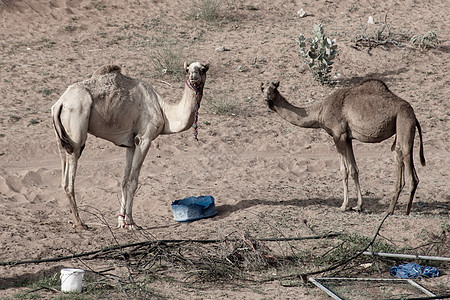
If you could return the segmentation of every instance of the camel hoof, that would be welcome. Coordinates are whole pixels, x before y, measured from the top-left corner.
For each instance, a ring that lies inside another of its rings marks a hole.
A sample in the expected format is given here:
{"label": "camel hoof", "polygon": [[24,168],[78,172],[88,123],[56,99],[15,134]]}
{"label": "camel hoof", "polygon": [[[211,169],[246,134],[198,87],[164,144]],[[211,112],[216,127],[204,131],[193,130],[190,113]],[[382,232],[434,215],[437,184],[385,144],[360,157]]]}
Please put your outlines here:
{"label": "camel hoof", "polygon": [[81,224],[73,225],[73,226],[77,231],[88,230],[89,230],[89,228],[86,224],[82,223]]}
{"label": "camel hoof", "polygon": [[348,211],[351,209],[347,206],[342,205],[339,209],[339,210],[343,212]]}
{"label": "camel hoof", "polygon": [[66,222],[69,222],[67,223],[72,225],[72,228],[76,229],[78,231],[84,230],[88,230],[89,228],[88,226],[81,221],[77,222],[74,223],[72,220],[70,220]]}
{"label": "camel hoof", "polygon": [[141,230],[142,228],[143,227],[136,225],[138,224],[133,223],[129,223],[131,224],[124,224],[120,227],[128,230]]}
{"label": "camel hoof", "polygon": [[358,212],[362,212],[362,207],[356,206],[357,207],[353,207],[352,210]]}
{"label": "camel hoof", "polygon": [[394,210],[393,209],[389,209],[385,211],[385,216],[386,214],[389,215],[394,215]]}
{"label": "camel hoof", "polygon": [[126,223],[125,218],[123,215],[119,215],[118,221],[118,225],[117,228],[122,228],[132,230],[138,230],[143,228],[139,226],[133,222]]}

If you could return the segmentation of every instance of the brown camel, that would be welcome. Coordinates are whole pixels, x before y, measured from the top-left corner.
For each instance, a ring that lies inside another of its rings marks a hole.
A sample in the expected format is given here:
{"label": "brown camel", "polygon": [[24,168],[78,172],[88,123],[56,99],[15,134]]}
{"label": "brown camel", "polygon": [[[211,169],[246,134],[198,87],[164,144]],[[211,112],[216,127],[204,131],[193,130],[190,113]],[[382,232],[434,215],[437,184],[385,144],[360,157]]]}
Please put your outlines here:
{"label": "brown camel", "polygon": [[279,114],[282,118],[295,125],[306,128],[322,128],[332,137],[340,157],[340,162],[344,191],[344,200],[340,210],[349,210],[348,199],[348,175],[352,177],[356,186],[358,202],[354,210],[362,211],[362,198],[358,176],[359,172],[356,163],[352,146],[353,139],[366,143],[378,143],[396,134],[392,148],[396,153],[396,172],[397,178],[394,195],[387,212],[393,214],[399,195],[405,184],[405,168],[410,180],[410,189],[409,200],[406,210],[406,215],[409,215],[414,196],[419,181],[413,162],[413,149],[415,130],[417,126],[420,140],[420,164],[425,165],[423,150],[421,127],[410,104],[397,96],[390,91],[384,82],[374,79],[368,79],[353,87],[343,88],[332,93],[320,103],[306,107],[296,107],[287,102],[278,90],[279,82],[271,83],[267,85],[261,84],[261,88],[269,108]]}
{"label": "brown camel", "polygon": [[74,184],[78,160],[84,148],[88,133],[126,148],[126,163],[122,186],[122,197],[118,222],[118,226],[124,228],[137,228],[132,217],[132,210],[133,198],[138,185],[138,179],[140,170],[151,143],[158,135],[175,133],[187,130],[194,124],[194,132],[196,136],[198,110],[202,98],[204,85],[209,64],[203,65],[197,62],[187,66],[185,62],[186,78],[182,100],[175,104],[164,100],[153,90],[152,86],[141,80],[128,77],[122,74],[119,66],[103,66],[94,73],[92,78],[69,86],[63,95],[52,107],[52,116],[61,156],[62,168],[62,184],[70,203],[74,227],[87,229],[86,225],[80,219],[76,203]]}

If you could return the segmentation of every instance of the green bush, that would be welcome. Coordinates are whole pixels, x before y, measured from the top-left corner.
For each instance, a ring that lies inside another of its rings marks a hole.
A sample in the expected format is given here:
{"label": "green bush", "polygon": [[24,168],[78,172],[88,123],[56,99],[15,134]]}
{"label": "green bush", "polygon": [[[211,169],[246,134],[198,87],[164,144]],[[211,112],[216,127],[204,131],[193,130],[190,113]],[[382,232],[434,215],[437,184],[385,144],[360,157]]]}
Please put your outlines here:
{"label": "green bush", "polygon": [[[308,39],[302,34],[298,34],[297,42],[300,54],[312,73],[315,80],[319,81],[322,84],[333,84],[330,74],[333,66],[333,60],[335,59],[337,52],[337,47],[335,39],[331,39],[325,36],[324,31],[321,24],[314,24],[314,37]],[[306,48],[308,43],[309,49]]]}
{"label": "green bush", "polygon": [[424,50],[427,48],[431,48],[435,47],[440,44],[440,42],[438,38],[436,33],[434,31],[430,31],[421,36],[415,35],[410,39],[410,43],[414,45],[417,45],[420,49]]}

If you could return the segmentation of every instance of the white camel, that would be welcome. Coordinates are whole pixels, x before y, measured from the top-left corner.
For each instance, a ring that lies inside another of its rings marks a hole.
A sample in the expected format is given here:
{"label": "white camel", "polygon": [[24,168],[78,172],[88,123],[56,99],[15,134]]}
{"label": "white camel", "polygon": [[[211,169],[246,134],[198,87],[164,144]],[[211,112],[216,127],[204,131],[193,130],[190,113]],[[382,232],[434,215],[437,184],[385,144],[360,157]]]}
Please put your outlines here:
{"label": "white camel", "polygon": [[269,107],[287,121],[300,127],[309,128],[322,128],[332,137],[339,155],[344,189],[344,200],[340,210],[350,210],[348,200],[348,179],[349,175],[353,178],[357,192],[358,203],[354,210],[362,211],[362,197],[359,182],[359,173],[353,151],[352,140],[355,139],[365,143],[378,143],[394,135],[396,136],[392,148],[396,154],[396,182],[394,194],[387,213],[393,214],[399,195],[405,184],[405,169],[409,178],[410,188],[409,199],[406,210],[407,216],[410,212],[415,192],[419,182],[413,162],[413,147],[416,126],[419,134],[420,146],[419,156],[421,164],[425,166],[421,128],[413,109],[409,103],[392,93],[388,88],[385,83],[380,80],[368,79],[355,86],[338,90],[329,95],[324,101],[307,107],[297,107],[290,104],[278,91],[279,82],[273,82],[265,86],[261,84],[262,91]]}
{"label": "white camel", "polygon": [[154,90],[152,86],[141,80],[122,75],[120,67],[112,65],[103,66],[94,73],[92,78],[69,86],[63,95],[52,107],[52,117],[60,151],[62,166],[62,185],[69,200],[71,209],[74,227],[81,229],[89,228],[80,219],[75,198],[74,184],[78,160],[84,148],[88,133],[111,142],[119,146],[126,147],[126,163],[122,186],[122,196],[118,223],[118,227],[132,229],[137,227],[133,220],[132,213],[133,198],[138,185],[138,178],[142,165],[151,143],[158,135],[175,133],[187,130],[194,124],[194,134],[197,139],[197,117],[209,64],[203,65],[197,61],[188,66],[185,62],[186,78],[182,100],[177,103],[171,103],[164,100]]}

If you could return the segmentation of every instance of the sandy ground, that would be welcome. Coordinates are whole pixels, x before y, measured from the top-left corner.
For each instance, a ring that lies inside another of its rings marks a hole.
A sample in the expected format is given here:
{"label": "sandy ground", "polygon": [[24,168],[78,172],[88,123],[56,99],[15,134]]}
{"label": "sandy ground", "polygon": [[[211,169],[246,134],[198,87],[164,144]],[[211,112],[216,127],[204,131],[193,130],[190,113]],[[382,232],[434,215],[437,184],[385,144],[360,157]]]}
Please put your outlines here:
{"label": "sandy ground", "polygon": [[[311,235],[303,219],[318,233],[337,232],[372,236],[389,204],[394,184],[394,157],[390,150],[393,138],[378,144],[354,143],[364,199],[364,213],[340,212],[342,193],[338,158],[331,139],[324,131],[294,127],[266,108],[260,92],[260,82],[280,79],[282,93],[295,105],[305,105],[319,101],[334,90],[315,82],[298,55],[295,39],[299,32],[309,36],[314,23],[322,23],[327,34],[337,40],[339,53],[333,69],[341,86],[355,83],[368,76],[382,78],[393,92],[411,103],[422,126],[427,167],[420,166],[418,156],[418,138],[415,142],[415,162],[420,181],[410,216],[404,216],[407,198],[407,187],[402,193],[394,215],[387,219],[381,230],[381,235],[398,247],[414,248],[424,244],[431,234],[440,234],[445,227],[448,234],[450,203],[449,81],[450,55],[448,1],[373,1],[369,0],[321,1],[226,1],[221,4],[221,18],[212,22],[192,18],[193,3],[189,1],[87,1],[83,0],[25,1],[0,1],[0,156],[1,262],[55,257],[96,250],[113,244],[142,240],[145,236],[118,229],[112,234],[101,218],[114,228],[117,219],[125,150],[90,135],[79,166],[76,187],[81,216],[92,230],[80,232],[72,229],[68,202],[60,186],[61,176],[59,155],[50,117],[50,108],[70,84],[89,78],[96,68],[104,64],[119,64],[125,74],[148,81],[165,99],[181,99],[183,82],[168,76],[156,77],[151,58],[167,46],[181,50],[180,69],[184,61],[210,63],[199,120],[199,141],[194,141],[192,130],[169,136],[160,136],[154,141],[143,166],[134,205],[134,219],[155,239],[214,239],[247,229],[256,238]],[[175,299],[183,298],[328,299],[326,295],[314,288],[302,286],[285,287],[276,280],[264,284],[231,286],[212,286],[200,291],[164,283],[154,287],[158,294]],[[367,25],[369,15],[377,22],[383,21],[386,13],[393,37],[421,35],[434,30],[442,43],[436,48],[424,51],[411,47],[377,47],[371,50],[355,48],[355,38],[365,33],[370,34],[381,25]],[[82,267],[78,260],[0,267],[0,297],[11,298],[21,289],[11,283],[24,278],[37,279],[62,267]],[[170,205],[173,200],[199,195],[214,195],[218,214],[213,218],[181,224],[174,221]],[[449,290],[448,264],[441,277],[424,282],[432,290]],[[229,103],[235,109],[232,114],[217,113],[216,106]],[[301,7],[309,14],[302,19],[296,14]],[[230,51],[216,51],[221,45]],[[355,194],[350,182],[351,197]]]}

